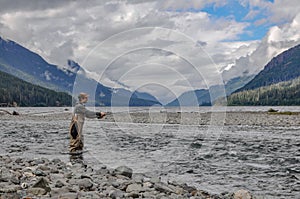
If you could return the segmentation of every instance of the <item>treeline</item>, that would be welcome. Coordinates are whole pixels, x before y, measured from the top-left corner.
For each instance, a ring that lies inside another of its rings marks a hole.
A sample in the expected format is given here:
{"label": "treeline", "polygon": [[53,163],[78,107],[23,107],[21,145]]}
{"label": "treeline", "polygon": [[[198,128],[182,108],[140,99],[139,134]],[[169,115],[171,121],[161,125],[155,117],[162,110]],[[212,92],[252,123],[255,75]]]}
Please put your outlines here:
{"label": "treeline", "polygon": [[262,87],[256,89],[250,90],[234,93],[228,97],[227,101],[228,105],[245,106],[249,105],[253,106],[258,105],[283,106],[294,105],[300,105],[300,77],[290,81],[282,82],[268,86]]}
{"label": "treeline", "polygon": [[58,92],[38,86],[32,84],[0,71],[0,103],[7,104],[11,104],[15,103],[19,106],[72,106],[72,98],[69,94],[62,92]]}

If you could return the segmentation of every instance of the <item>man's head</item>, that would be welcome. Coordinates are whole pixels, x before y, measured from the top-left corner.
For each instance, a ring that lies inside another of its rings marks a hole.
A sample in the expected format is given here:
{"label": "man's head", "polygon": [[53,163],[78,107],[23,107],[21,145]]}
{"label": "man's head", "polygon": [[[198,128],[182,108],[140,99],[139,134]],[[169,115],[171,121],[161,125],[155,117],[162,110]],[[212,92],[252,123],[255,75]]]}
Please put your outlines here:
{"label": "man's head", "polygon": [[80,93],[78,96],[79,102],[82,103],[86,103],[88,100],[88,94],[84,93]]}

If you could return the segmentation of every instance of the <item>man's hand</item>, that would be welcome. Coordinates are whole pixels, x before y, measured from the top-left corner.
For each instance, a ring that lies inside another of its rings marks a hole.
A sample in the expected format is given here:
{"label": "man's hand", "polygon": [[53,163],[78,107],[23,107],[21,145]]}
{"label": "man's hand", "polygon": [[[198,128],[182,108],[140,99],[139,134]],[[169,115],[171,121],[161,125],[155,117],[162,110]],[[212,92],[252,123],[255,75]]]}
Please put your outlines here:
{"label": "man's hand", "polygon": [[107,114],[105,112],[97,112],[96,114],[98,119],[104,118],[103,117]]}

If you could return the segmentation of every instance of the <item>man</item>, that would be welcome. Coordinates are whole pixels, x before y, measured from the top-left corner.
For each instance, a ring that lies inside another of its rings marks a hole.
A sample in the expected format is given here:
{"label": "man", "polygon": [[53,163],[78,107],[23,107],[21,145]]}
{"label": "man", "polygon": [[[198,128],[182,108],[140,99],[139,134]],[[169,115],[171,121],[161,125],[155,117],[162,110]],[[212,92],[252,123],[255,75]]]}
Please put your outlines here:
{"label": "man", "polygon": [[84,104],[88,101],[88,95],[85,93],[80,93],[78,97],[79,103],[74,107],[74,111],[72,119],[70,126],[70,144],[69,148],[70,152],[74,152],[82,150],[84,145],[83,135],[83,131],[82,133],[85,117],[90,118],[96,118],[100,119],[107,115],[103,112],[94,112],[87,109],[86,108]]}

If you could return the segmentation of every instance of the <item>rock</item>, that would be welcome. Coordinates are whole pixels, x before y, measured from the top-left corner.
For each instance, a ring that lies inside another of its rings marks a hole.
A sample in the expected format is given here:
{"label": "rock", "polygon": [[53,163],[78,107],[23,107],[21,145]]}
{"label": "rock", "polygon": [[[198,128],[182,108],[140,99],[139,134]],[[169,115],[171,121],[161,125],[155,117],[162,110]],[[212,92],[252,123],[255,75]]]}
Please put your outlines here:
{"label": "rock", "polygon": [[70,179],[72,178],[73,174],[72,172],[67,172],[69,173],[65,173],[64,176],[65,178]]}
{"label": "rock", "polygon": [[52,188],[50,194],[52,198],[57,198],[59,196],[65,194],[63,193],[67,193],[70,192],[68,188],[67,187],[64,187],[60,188]]}
{"label": "rock", "polygon": [[131,184],[127,186],[126,191],[127,193],[134,192],[138,192],[138,193],[143,191],[143,189],[141,185],[142,184],[138,184],[134,183],[135,184]]}
{"label": "rock", "polygon": [[165,193],[175,193],[175,191],[165,184],[161,182],[157,182],[159,183],[155,183],[154,186],[155,190]]}
{"label": "rock", "polygon": [[98,175],[104,175],[109,174],[109,170],[105,168],[104,169],[102,168],[100,169],[95,171],[95,174]]}
{"label": "rock", "polygon": [[125,193],[123,191],[119,190],[113,190],[109,192],[109,197],[113,198],[111,199],[123,198]]}
{"label": "rock", "polygon": [[10,181],[14,184],[20,184],[20,180],[15,176],[11,178]]}
{"label": "rock", "polygon": [[80,199],[89,199],[100,198],[99,193],[94,191],[91,192],[91,191],[87,192],[81,192],[79,196]]}
{"label": "rock", "polygon": [[11,174],[10,170],[4,167],[2,169],[1,167],[0,174],[0,182],[9,182],[11,179],[12,178],[14,177],[12,173]]}
{"label": "rock", "polygon": [[48,171],[51,169],[47,166],[43,165],[39,165],[37,168],[37,170]]}
{"label": "rock", "polygon": [[160,182],[161,182],[161,181],[160,177],[152,177],[150,180],[150,182],[154,184]]}
{"label": "rock", "polygon": [[61,163],[61,160],[57,158],[56,158],[51,161],[53,164],[57,164]]}
{"label": "rock", "polygon": [[32,187],[33,188],[41,188],[45,190],[46,192],[50,192],[51,190],[51,188],[50,188],[47,180],[43,177],[39,179]]}
{"label": "rock", "polygon": [[78,199],[79,198],[77,193],[65,193],[61,195],[57,198],[60,199]]}
{"label": "rock", "polygon": [[81,177],[83,180],[85,178],[92,179],[92,177],[90,175],[86,174],[81,174],[80,178]]}
{"label": "rock", "polygon": [[120,186],[121,184],[115,181],[110,184],[115,188],[121,187]]}
{"label": "rock", "polygon": [[239,190],[235,192],[234,195],[234,199],[252,199],[252,197],[249,191],[245,190]]}
{"label": "rock", "polygon": [[186,185],[187,184],[185,184],[181,186],[184,190],[190,193],[198,192],[197,191],[197,189],[195,187]]}
{"label": "rock", "polygon": [[136,192],[129,192],[131,193],[127,193],[125,194],[125,198],[139,198],[140,194]]}
{"label": "rock", "polygon": [[23,174],[25,177],[30,178],[34,176],[35,175],[31,172],[24,172]]}
{"label": "rock", "polygon": [[24,182],[24,183],[21,184],[21,188],[24,189],[28,188],[28,184]]}
{"label": "rock", "polygon": [[93,183],[87,178],[83,178],[85,179],[79,179],[78,182],[79,189],[82,190],[88,191],[93,187]]}
{"label": "rock", "polygon": [[43,171],[39,169],[38,169],[34,171],[34,174],[37,176],[47,176],[47,174]]}
{"label": "rock", "polygon": [[15,163],[19,164],[22,163],[23,163],[23,159],[21,158],[17,158],[15,161]]}
{"label": "rock", "polygon": [[132,176],[132,180],[137,183],[143,183],[144,181],[145,175],[143,174],[137,173],[139,174],[133,174]]}
{"label": "rock", "polygon": [[[0,193],[9,193],[13,193],[17,192],[17,191],[19,188],[19,186],[6,185],[4,186],[0,186]],[[0,194],[0,198],[2,198],[1,195],[2,194]]]}
{"label": "rock", "polygon": [[121,166],[119,167],[114,170],[114,174],[118,175],[122,175],[130,178],[132,177],[133,171],[131,168],[125,166]]}
{"label": "rock", "polygon": [[66,185],[60,180],[57,180],[55,184],[55,187],[60,188]]}
{"label": "rock", "polygon": [[50,173],[58,174],[59,172],[60,171],[56,168],[51,168],[50,171]]}
{"label": "rock", "polygon": [[43,195],[45,195],[47,192],[45,189],[37,187],[32,187],[28,189],[27,192],[28,193],[38,196]]}
{"label": "rock", "polygon": [[143,185],[143,187],[152,188],[153,186],[154,185],[150,182],[144,182]]}

